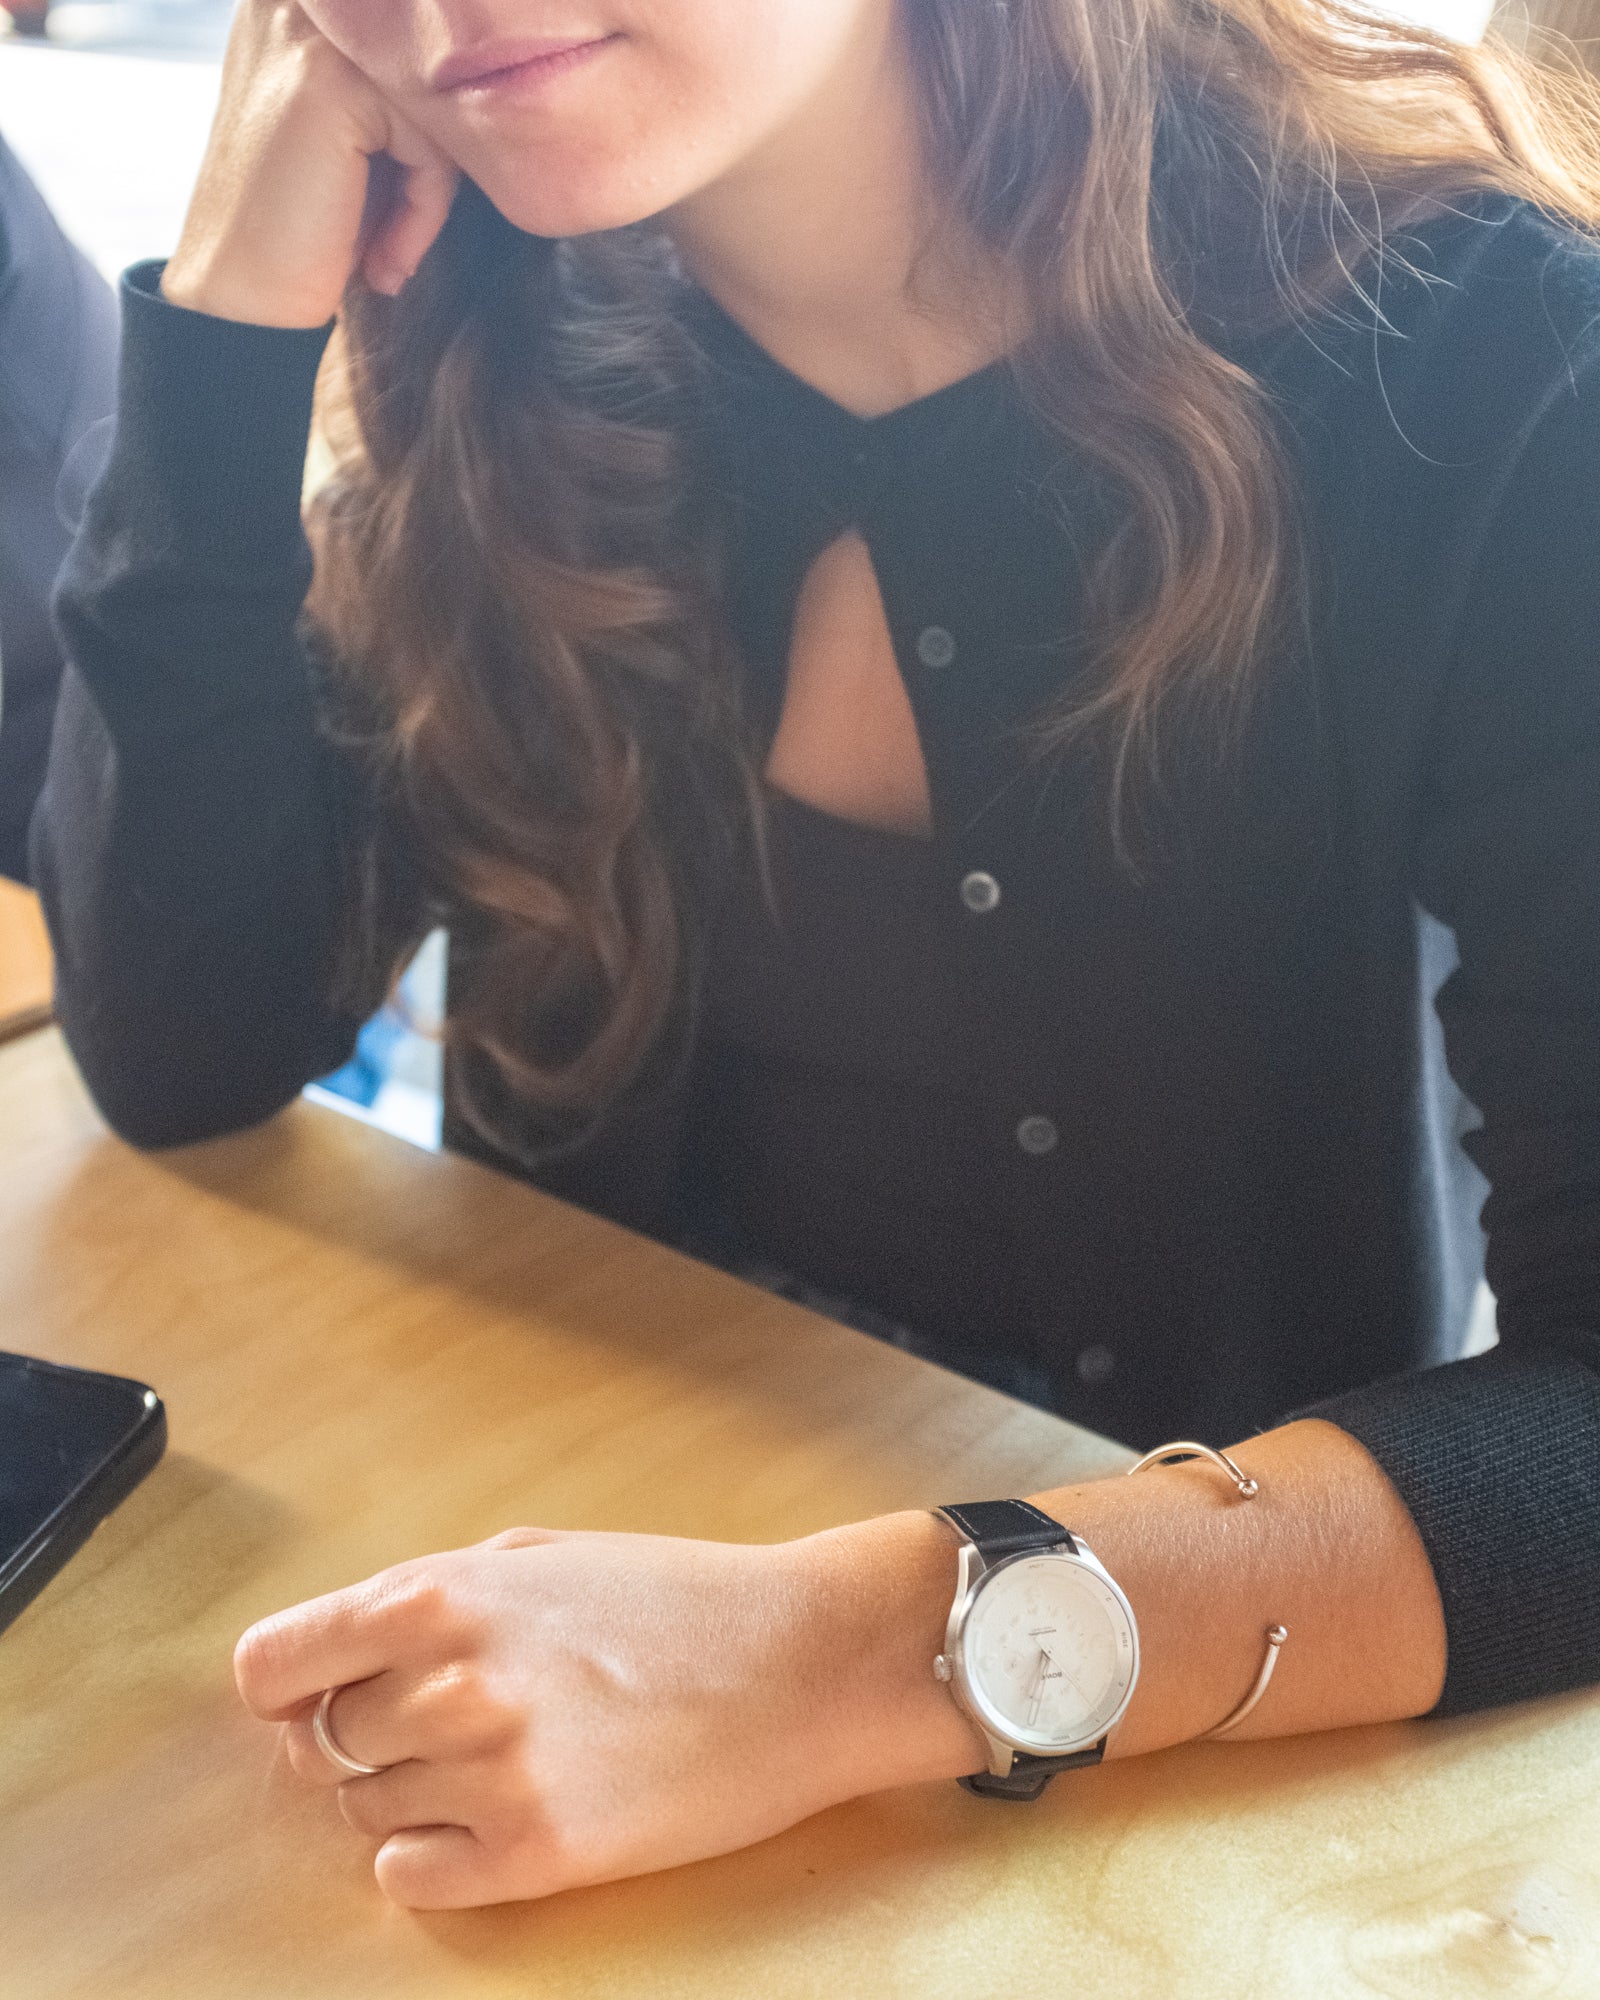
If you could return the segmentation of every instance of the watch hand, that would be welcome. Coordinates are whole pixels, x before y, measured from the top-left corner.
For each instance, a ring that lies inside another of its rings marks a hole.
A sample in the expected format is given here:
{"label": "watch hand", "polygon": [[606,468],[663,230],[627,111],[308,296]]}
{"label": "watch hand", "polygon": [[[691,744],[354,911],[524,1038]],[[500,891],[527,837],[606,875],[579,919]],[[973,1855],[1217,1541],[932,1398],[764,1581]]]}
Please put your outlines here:
{"label": "watch hand", "polygon": [[1045,1671],[1049,1663],[1049,1655],[1041,1646],[1041,1657],[1029,1690],[1031,1701],[1028,1719],[1028,1727],[1034,1726],[1043,1694]]}
{"label": "watch hand", "polygon": [[1065,1666],[1057,1654],[1041,1641],[1041,1649],[1049,1662],[1069,1683],[1087,1705],[1088,1698],[1077,1679]]}

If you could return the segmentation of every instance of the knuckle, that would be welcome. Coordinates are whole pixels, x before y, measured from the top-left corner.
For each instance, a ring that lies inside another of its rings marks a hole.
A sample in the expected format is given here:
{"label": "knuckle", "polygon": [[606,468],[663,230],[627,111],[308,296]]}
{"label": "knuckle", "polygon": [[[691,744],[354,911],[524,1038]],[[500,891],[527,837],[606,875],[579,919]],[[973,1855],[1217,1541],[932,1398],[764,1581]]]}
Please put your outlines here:
{"label": "knuckle", "polygon": [[320,34],[314,34],[301,40],[298,45],[299,58],[307,75],[320,79],[338,79],[341,83],[348,80],[351,68],[349,61],[333,44]]}
{"label": "knuckle", "polygon": [[515,1701],[508,1701],[497,1689],[490,1678],[475,1662],[456,1660],[431,1677],[427,1691],[427,1705],[434,1713],[434,1721],[455,1743],[473,1746],[480,1754],[505,1748],[519,1735],[524,1718]]}
{"label": "knuckle", "polygon": [[428,1676],[423,1692],[427,1705],[449,1717],[471,1711],[481,1699],[482,1686],[481,1675],[471,1662],[451,1659]]}
{"label": "knuckle", "polygon": [[435,1569],[420,1569],[396,1571],[388,1594],[388,1608],[410,1627],[428,1635],[442,1636],[453,1626],[456,1614],[452,1593],[446,1580]]}
{"label": "knuckle", "polygon": [[472,1649],[475,1627],[473,1615],[449,1566],[432,1557],[421,1563],[398,1566],[373,1580],[370,1612],[392,1639],[399,1653],[418,1659],[436,1658]]}
{"label": "knuckle", "polygon": [[343,81],[343,59],[319,36],[296,41],[286,58],[297,96],[314,98],[326,92],[335,84]]}
{"label": "knuckle", "polygon": [[488,1538],[481,1546],[487,1549],[515,1550],[552,1544],[563,1538],[563,1531],[524,1525],[507,1528]]}

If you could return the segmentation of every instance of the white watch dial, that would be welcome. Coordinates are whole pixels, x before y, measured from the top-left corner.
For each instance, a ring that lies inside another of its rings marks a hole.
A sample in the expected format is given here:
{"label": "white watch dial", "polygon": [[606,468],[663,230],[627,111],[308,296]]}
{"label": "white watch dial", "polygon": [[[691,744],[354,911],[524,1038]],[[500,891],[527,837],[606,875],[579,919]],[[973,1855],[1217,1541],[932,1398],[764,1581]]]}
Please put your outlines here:
{"label": "white watch dial", "polygon": [[1133,1622],[1120,1593],[1096,1572],[1063,1555],[1043,1554],[1006,1563],[983,1581],[965,1625],[962,1647],[969,1689],[1005,1733],[1043,1752],[1097,1740],[1125,1706],[1136,1673],[1137,1651]]}

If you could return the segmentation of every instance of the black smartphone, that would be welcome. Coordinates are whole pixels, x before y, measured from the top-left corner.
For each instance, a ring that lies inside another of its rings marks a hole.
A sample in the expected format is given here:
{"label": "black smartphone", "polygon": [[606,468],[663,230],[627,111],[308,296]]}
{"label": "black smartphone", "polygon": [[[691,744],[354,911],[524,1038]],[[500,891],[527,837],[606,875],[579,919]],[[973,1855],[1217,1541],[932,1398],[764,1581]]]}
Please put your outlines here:
{"label": "black smartphone", "polygon": [[0,1630],[13,1621],[104,1519],[158,1462],[166,1444],[166,1416],[160,1398],[143,1383],[0,1351]]}

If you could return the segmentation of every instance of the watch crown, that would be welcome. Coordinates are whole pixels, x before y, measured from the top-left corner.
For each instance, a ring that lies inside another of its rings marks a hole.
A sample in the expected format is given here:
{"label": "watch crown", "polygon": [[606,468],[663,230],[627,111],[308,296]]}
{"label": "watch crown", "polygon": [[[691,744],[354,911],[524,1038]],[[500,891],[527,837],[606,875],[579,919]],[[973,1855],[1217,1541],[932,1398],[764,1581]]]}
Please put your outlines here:
{"label": "watch crown", "polygon": [[933,1665],[934,1676],[942,1682],[949,1682],[952,1678],[952,1670],[950,1661],[944,1654],[936,1655]]}

